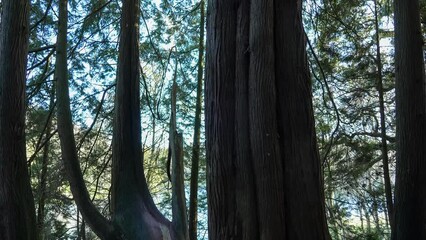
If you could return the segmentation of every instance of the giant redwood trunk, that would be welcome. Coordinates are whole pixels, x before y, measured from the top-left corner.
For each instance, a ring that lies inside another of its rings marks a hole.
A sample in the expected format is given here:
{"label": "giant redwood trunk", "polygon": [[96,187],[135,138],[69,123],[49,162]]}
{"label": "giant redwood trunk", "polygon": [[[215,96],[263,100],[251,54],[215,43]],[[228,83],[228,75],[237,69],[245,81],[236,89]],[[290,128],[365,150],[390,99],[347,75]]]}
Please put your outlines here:
{"label": "giant redwood trunk", "polygon": [[0,31],[0,239],[5,240],[13,240],[17,239],[24,240],[37,239],[34,202],[32,194],[26,161],[25,130],[25,94],[26,70],[28,47],[29,21],[29,0],[23,0],[19,1],[13,0],[3,0]]}
{"label": "giant redwood trunk", "polygon": [[395,232],[391,239],[426,239],[426,141],[426,106],[424,66],[422,49],[423,43],[420,26],[419,5],[419,0],[395,0],[395,53],[396,75],[396,135],[397,139],[396,170],[395,203]]}
{"label": "giant redwood trunk", "polygon": [[325,215],[320,162],[316,144],[310,82],[305,47],[306,41],[303,31],[300,0],[208,0],[208,7],[205,104],[206,104],[206,120],[209,221],[209,239],[329,239]]}

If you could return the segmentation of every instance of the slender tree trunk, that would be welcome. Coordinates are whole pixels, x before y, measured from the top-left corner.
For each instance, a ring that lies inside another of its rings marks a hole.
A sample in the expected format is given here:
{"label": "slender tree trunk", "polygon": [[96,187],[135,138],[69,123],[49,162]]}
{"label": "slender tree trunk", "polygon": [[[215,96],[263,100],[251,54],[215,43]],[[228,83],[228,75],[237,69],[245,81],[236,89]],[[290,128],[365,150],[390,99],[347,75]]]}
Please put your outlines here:
{"label": "slender tree trunk", "polygon": [[371,210],[373,217],[373,218],[375,225],[375,233],[380,232],[380,227],[378,211],[378,204],[377,197],[373,191],[373,190],[370,178],[369,180],[368,178],[368,192],[372,199],[372,205]]}
{"label": "slender tree trunk", "polygon": [[358,204],[358,208],[360,216],[361,228],[361,232],[362,232],[366,231],[364,229],[364,224],[363,213],[362,204],[360,204],[362,203]]}
{"label": "slender tree trunk", "polygon": [[17,1],[13,0],[3,0],[0,31],[0,239],[5,240],[23,240],[37,239],[37,233],[34,202],[26,160],[25,130],[25,106],[26,100],[25,96],[27,55],[28,51],[29,19],[29,9],[30,1],[26,0]]}
{"label": "slender tree trunk", "polygon": [[409,1],[403,0],[394,0],[395,14],[395,53],[396,75],[396,129],[397,138],[395,204],[395,233],[392,239],[426,239],[426,159],[426,106],[424,64],[422,47],[423,43],[420,25],[419,0],[413,0]]}
{"label": "slender tree trunk", "polygon": [[371,233],[371,222],[370,213],[368,207],[367,207],[365,202],[363,202],[363,209],[365,213],[366,220],[367,226],[367,232],[368,234]]}
{"label": "slender tree trunk", "polygon": [[377,0],[374,0],[375,10],[375,20],[376,54],[377,76],[377,89],[379,96],[380,121],[381,137],[382,164],[383,166],[383,176],[385,188],[385,192],[387,211],[388,218],[389,218],[391,233],[394,231],[394,226],[393,205],[392,188],[390,179],[389,166],[388,147],[386,137],[386,120],[384,100],[383,79],[382,70],[381,49],[380,51],[379,20],[378,16],[379,8],[378,10]]}
{"label": "slender tree trunk", "polygon": [[301,17],[301,1],[243,0],[239,1],[209,0],[208,9],[206,71],[206,121],[209,221],[209,238],[214,239],[329,239],[325,215],[321,168],[316,142],[312,105],[310,79],[307,65],[306,46]]}
{"label": "slender tree trunk", "polygon": [[202,95],[203,73],[204,42],[205,14],[205,0],[200,0],[200,23],[199,48],[197,82],[197,91],[195,111],[194,131],[192,152],[191,163],[192,163],[191,168],[190,193],[190,197],[189,202],[190,202],[189,213],[189,240],[197,240],[197,224],[198,195],[198,189],[199,169],[200,147],[201,114],[202,106]]}
{"label": "slender tree trunk", "polygon": [[[40,198],[38,203],[37,214],[37,226],[38,230],[39,238],[41,240],[45,238],[44,231],[44,224],[45,226],[44,219],[46,214],[45,211],[46,192],[47,182],[47,174],[49,161],[50,141],[48,139],[44,146],[43,150],[42,163],[41,162],[42,167],[40,176],[39,187],[39,192]],[[49,112],[47,115],[46,138],[50,136],[52,128],[52,118],[50,113],[54,111],[55,91],[55,87],[53,83],[51,88],[49,107]]]}
{"label": "slender tree trunk", "polygon": [[173,225],[176,232],[176,240],[188,240],[189,238],[186,209],[185,189],[184,182],[183,148],[183,138],[182,134],[177,132],[176,112],[177,85],[176,81],[177,73],[177,61],[176,66],[175,73],[173,81],[171,99],[171,106],[170,129],[169,135],[172,160],[172,174],[171,178],[172,186],[172,205]]}
{"label": "slender tree trunk", "polygon": [[68,177],[72,193],[78,207],[92,229],[97,235],[103,239],[114,239],[118,238],[111,223],[104,217],[100,213],[93,204],[88,193],[79,164],[75,140],[73,130],[72,117],[70,108],[70,104],[68,84],[67,55],[67,31],[68,19],[67,0],[60,0],[59,5],[59,22],[56,49],[55,78],[57,85],[57,108],[58,130],[61,146],[62,157]]}

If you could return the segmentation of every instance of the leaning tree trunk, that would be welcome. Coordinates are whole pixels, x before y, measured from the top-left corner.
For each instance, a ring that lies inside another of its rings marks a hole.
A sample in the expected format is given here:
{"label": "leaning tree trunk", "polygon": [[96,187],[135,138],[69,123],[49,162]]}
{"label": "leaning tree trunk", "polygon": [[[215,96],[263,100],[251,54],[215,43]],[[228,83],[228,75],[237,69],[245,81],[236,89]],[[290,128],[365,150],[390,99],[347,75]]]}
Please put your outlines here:
{"label": "leaning tree trunk", "polygon": [[422,35],[420,27],[419,6],[419,0],[395,0],[395,53],[396,75],[396,134],[397,140],[395,202],[395,232],[391,239],[426,239],[426,150],[426,106],[424,66],[422,46],[423,44]]}
{"label": "leaning tree trunk", "polygon": [[140,89],[139,82],[140,78],[139,45],[139,19],[140,5],[139,0],[124,0],[122,10],[117,79],[115,105],[115,114],[113,134],[113,187],[112,192],[113,220],[128,239],[174,239],[175,235],[171,224],[159,211],[156,207],[149,192],[142,165],[143,157],[142,153],[141,138],[140,95]]}
{"label": "leaning tree trunk", "polygon": [[171,224],[156,208],[149,192],[143,171],[142,158],[139,83],[139,12],[139,0],[123,0],[116,92],[114,128],[113,133],[113,176],[112,203],[113,215],[111,221],[102,216],[93,204],[89,196],[78,161],[77,151],[74,137],[68,86],[66,57],[67,41],[67,0],[61,0],[59,7],[59,25],[55,77],[57,81],[58,131],[61,142],[61,151],[73,195],[78,207],[87,223],[101,239],[175,239],[175,233]]}
{"label": "leaning tree trunk", "polygon": [[19,1],[13,0],[3,0],[0,31],[0,239],[5,240],[14,240],[37,239],[34,201],[31,189],[26,160],[25,129],[25,98],[26,68],[28,48],[29,24],[29,0],[23,0]]}
{"label": "leaning tree trunk", "polygon": [[83,178],[78,158],[76,145],[73,130],[72,117],[70,107],[70,103],[68,81],[67,58],[67,29],[68,19],[67,0],[60,0],[59,5],[59,18],[58,33],[56,47],[56,53],[55,74],[57,98],[57,112],[58,132],[60,141],[62,157],[70,185],[71,191],[78,207],[91,229],[102,239],[120,239],[112,223],[99,212],[94,205],[91,200]]}
{"label": "leaning tree trunk", "polygon": [[329,239],[324,208],[321,167],[317,149],[312,106],[311,90],[305,46],[306,42],[302,24],[301,11],[301,1],[285,0],[278,1],[266,0],[243,0],[239,1],[219,0],[210,0],[208,5],[209,11],[207,29],[206,82],[206,120],[209,221],[209,238],[214,239]]}
{"label": "leaning tree trunk", "polygon": [[139,84],[139,50],[138,46],[139,10],[139,0],[123,0],[121,27],[115,106],[115,118],[113,134],[113,216],[111,221],[102,216],[93,204],[89,196],[78,161],[77,151],[74,137],[69,95],[66,58],[67,42],[67,0],[61,0],[59,7],[59,29],[58,33],[55,78],[57,82],[58,131],[61,142],[62,156],[74,198],[86,222],[101,239],[174,239],[175,235],[170,222],[165,219],[155,206],[149,192],[143,172],[142,159]]}

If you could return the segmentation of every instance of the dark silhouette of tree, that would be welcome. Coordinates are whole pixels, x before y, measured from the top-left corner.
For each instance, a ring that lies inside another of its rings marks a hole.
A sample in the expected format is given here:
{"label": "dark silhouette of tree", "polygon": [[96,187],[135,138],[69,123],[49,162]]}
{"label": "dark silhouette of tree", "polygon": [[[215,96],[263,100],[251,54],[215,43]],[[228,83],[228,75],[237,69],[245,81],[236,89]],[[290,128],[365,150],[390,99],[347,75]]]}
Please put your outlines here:
{"label": "dark silhouette of tree", "polygon": [[29,23],[29,1],[25,0],[21,1],[7,0],[2,1],[0,35],[0,239],[8,240],[23,239],[37,239],[37,235],[34,203],[26,161],[25,128],[25,109],[26,100],[25,96],[26,76],[26,69],[28,49]]}
{"label": "dark silhouette of tree", "polygon": [[426,107],[425,84],[423,52],[422,47],[423,44],[420,26],[419,0],[408,1],[400,0],[394,0],[395,14],[395,54],[396,76],[396,135],[397,139],[395,201],[395,231],[391,239],[426,239],[426,173]]}
{"label": "dark silhouette of tree", "polygon": [[197,76],[197,90],[195,112],[194,131],[192,151],[191,162],[191,173],[190,194],[189,203],[190,201],[189,212],[189,236],[190,240],[197,240],[197,233],[198,215],[197,211],[198,207],[198,193],[199,175],[200,153],[201,114],[202,106],[202,98],[203,76],[204,66],[203,68],[204,56],[204,48],[205,8],[205,1],[201,0],[199,6],[200,10],[200,19],[198,51]]}
{"label": "dark silhouette of tree", "polygon": [[139,0],[123,0],[118,60],[113,137],[112,208],[112,220],[108,220],[99,212],[91,201],[79,165],[76,146],[74,138],[69,96],[66,58],[67,44],[67,0],[61,0],[59,7],[59,29],[57,45],[57,56],[55,77],[57,81],[58,107],[58,132],[60,137],[62,155],[73,195],[78,206],[86,222],[99,237],[103,239],[178,239],[171,223],[157,209],[149,192],[143,169],[143,160],[141,140],[140,94],[139,81],[140,75],[139,52]]}

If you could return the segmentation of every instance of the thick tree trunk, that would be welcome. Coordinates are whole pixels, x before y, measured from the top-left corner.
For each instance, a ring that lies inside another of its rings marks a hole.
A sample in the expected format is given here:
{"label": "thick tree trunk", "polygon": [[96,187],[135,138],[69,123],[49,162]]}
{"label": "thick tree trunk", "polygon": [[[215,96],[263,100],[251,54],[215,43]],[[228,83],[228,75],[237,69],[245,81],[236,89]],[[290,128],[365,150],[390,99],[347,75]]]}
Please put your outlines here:
{"label": "thick tree trunk", "polygon": [[140,66],[139,61],[139,15],[140,9],[139,0],[123,0],[118,66],[115,105],[115,114],[113,136],[113,186],[112,193],[113,199],[112,203],[113,207],[113,220],[128,239],[174,239],[174,232],[171,224],[157,209],[150,195],[144,174],[142,161],[143,162],[141,138],[140,95],[139,82],[140,78],[139,71]]}
{"label": "thick tree trunk", "polygon": [[206,125],[208,170],[209,238],[214,239],[329,239],[325,216],[320,162],[317,150],[312,105],[310,84],[301,14],[301,1],[244,0],[238,1],[210,0],[207,29],[206,82]]}
{"label": "thick tree trunk", "polygon": [[24,240],[37,239],[34,199],[32,194],[26,161],[25,128],[25,105],[26,101],[25,96],[26,68],[28,48],[29,20],[29,6],[30,2],[27,0],[18,1],[12,0],[3,0],[0,31],[0,239],[5,240],[13,240],[17,239]]}
{"label": "thick tree trunk", "polygon": [[285,1],[275,1],[275,47],[277,88],[278,108],[279,138],[282,155],[284,171],[286,223],[287,231],[286,235],[288,239],[328,239],[329,237],[325,215],[323,189],[323,181],[319,156],[316,142],[309,70],[307,63],[306,46],[306,41],[302,23],[302,1],[283,0]]}
{"label": "thick tree trunk", "polygon": [[197,223],[198,195],[198,189],[199,169],[200,147],[201,114],[202,106],[202,95],[203,73],[204,42],[205,14],[205,0],[200,0],[200,25],[199,46],[197,82],[197,89],[195,113],[194,130],[192,153],[191,162],[192,164],[191,169],[190,192],[190,196],[189,201],[190,205],[189,210],[189,240],[197,240]]}
{"label": "thick tree trunk", "polygon": [[396,75],[396,129],[397,138],[395,204],[395,233],[391,239],[426,239],[426,151],[426,107],[425,84],[424,67],[422,46],[423,44],[420,26],[419,7],[419,0],[395,0],[395,53]]}

